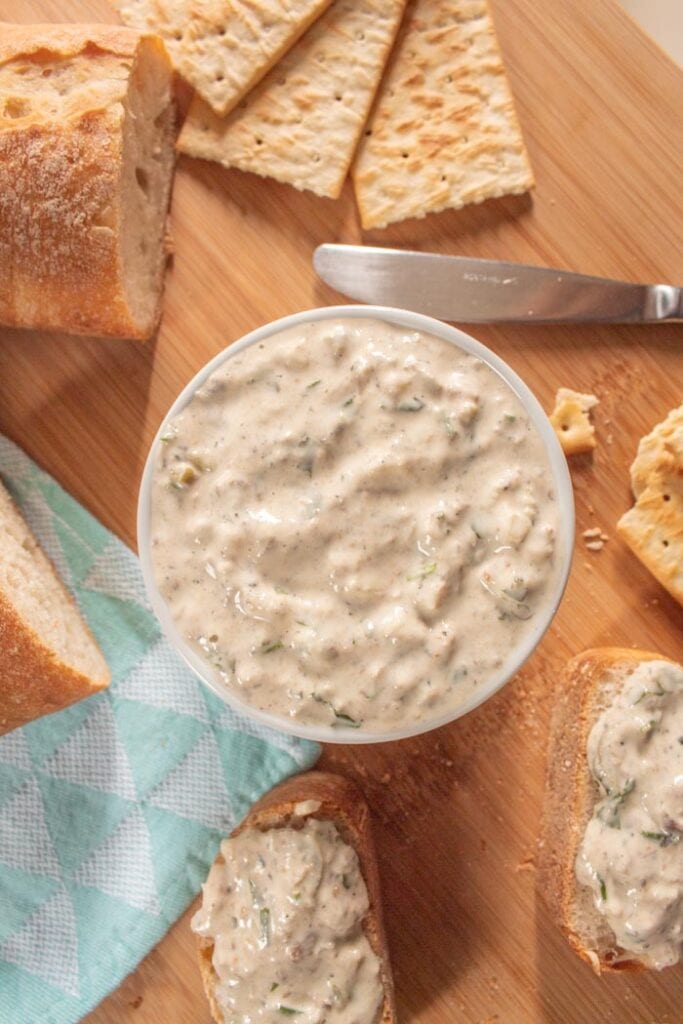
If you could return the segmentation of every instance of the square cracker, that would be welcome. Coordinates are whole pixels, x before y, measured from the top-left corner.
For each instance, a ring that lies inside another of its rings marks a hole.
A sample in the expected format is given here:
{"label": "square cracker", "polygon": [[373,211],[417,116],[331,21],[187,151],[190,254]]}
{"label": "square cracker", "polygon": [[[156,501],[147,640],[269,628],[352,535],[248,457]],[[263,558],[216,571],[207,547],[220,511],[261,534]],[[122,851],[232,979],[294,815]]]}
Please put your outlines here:
{"label": "square cracker", "polygon": [[485,0],[411,0],[398,40],[361,144],[352,173],[363,228],[383,227],[397,221],[508,194],[526,192],[534,183],[489,10]]}
{"label": "square cracker", "polygon": [[224,116],[282,56],[317,17],[329,6],[330,0],[110,0],[124,22],[139,31],[155,32],[163,38],[176,69],[218,114]]}
{"label": "square cracker", "polygon": [[670,413],[667,419],[642,440],[635,460],[631,468],[632,483],[636,500],[635,505],[621,517],[617,525],[618,533],[640,560],[679,603],[683,604],[683,431],[681,427],[683,410],[682,406]]}
{"label": "square cracker", "polygon": [[220,120],[200,98],[195,98],[178,142],[179,151],[272,178],[335,199],[340,193],[401,19],[406,0],[334,0],[332,5],[228,117]]}

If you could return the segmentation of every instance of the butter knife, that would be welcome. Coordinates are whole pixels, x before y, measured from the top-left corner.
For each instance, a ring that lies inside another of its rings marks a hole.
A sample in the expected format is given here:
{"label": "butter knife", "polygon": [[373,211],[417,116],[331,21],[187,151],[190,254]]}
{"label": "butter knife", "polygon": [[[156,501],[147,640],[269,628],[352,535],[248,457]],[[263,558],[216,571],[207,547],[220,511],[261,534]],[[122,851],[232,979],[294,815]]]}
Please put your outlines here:
{"label": "butter knife", "polygon": [[490,260],[384,248],[323,243],[314,251],[313,264],[318,275],[336,290],[359,301],[409,309],[441,319],[462,322],[565,322],[640,323],[676,322],[683,320],[683,289],[665,284],[636,284],[589,276],[561,270]]}

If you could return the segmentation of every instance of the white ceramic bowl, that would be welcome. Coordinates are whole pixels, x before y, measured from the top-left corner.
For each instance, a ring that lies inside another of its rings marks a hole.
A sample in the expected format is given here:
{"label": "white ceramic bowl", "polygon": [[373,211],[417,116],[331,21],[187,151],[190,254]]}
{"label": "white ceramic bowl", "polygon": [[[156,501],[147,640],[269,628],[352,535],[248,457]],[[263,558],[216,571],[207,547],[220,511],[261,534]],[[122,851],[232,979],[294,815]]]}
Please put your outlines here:
{"label": "white ceramic bowl", "polygon": [[[435,729],[464,715],[496,693],[521,667],[541,640],[556,613],[569,576],[574,540],[574,509],[572,485],[564,455],[548,419],[537,399],[516,373],[494,353],[465,333],[430,317],[389,307],[353,305],[313,309],[282,318],[254,330],[217,355],[187,384],[166,415],[151,446],[143,473],[139,495],[137,529],[139,555],[148,596],[166,637],[198,677],[216,694],[235,709],[268,726],[301,737],[329,743],[373,743],[405,738]],[[195,392],[218,367],[242,350],[283,331],[306,323],[339,317],[348,318],[379,319],[401,327],[431,334],[456,346],[485,362],[503,379],[518,398],[541,438],[549,461],[558,507],[557,551],[560,561],[553,588],[532,629],[495,674],[467,701],[455,709],[399,729],[382,732],[363,729],[300,724],[297,720],[269,713],[248,705],[220,679],[213,669],[180,635],[155,582],[151,558],[150,528],[152,476],[161,436],[167,431],[169,422],[190,402]]]}

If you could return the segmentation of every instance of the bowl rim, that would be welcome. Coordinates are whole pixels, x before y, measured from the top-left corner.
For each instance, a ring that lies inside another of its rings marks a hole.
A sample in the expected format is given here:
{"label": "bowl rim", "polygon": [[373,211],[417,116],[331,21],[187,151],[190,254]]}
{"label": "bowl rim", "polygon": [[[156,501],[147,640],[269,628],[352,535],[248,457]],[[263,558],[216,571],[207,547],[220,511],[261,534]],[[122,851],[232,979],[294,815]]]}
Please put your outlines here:
{"label": "bowl rim", "polygon": [[[566,589],[572,562],[575,528],[575,513],[572,483],[566,459],[549,419],[532,391],[519,375],[492,350],[458,328],[423,314],[391,307],[372,305],[336,305],[309,309],[271,321],[247,333],[216,354],[185,385],[163,418],[150,446],[141,477],[137,511],[137,545],[146,593],[163,635],[197,677],[233,710],[265,726],[299,738],[329,743],[364,744],[387,742],[413,737],[451,723],[483,704],[514,677],[536,648],[552,623]],[[466,701],[447,712],[403,727],[385,731],[327,725],[309,725],[253,707],[243,700],[216,676],[211,666],[187,644],[176,628],[166,604],[156,586],[151,557],[151,499],[153,472],[161,438],[170,422],[189,402],[198,388],[225,362],[245,349],[291,328],[314,322],[340,318],[380,320],[391,325],[430,334],[480,359],[494,371],[514,393],[540,436],[550,466],[558,509],[557,553],[560,560],[552,592],[524,641],[511,651],[500,669]]]}

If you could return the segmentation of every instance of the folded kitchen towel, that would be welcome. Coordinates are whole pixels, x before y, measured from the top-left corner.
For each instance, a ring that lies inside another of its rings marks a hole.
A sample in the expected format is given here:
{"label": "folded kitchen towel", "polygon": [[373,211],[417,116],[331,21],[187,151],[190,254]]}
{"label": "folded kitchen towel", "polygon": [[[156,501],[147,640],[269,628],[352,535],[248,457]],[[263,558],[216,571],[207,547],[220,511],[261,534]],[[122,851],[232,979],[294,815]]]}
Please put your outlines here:
{"label": "folded kitchen towel", "polygon": [[114,680],[107,691],[0,738],[0,1023],[5,1024],[69,1024],[78,1020],[120,982],[154,946],[197,894],[221,840],[254,800],[284,777],[315,763],[318,746],[269,731],[236,714],[200,684],[164,641],[146,600],[136,557],[10,441],[0,436],[0,475],[80,606],[108,660]]}

